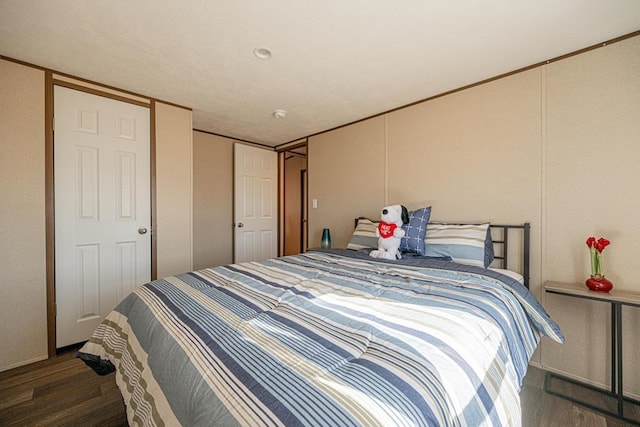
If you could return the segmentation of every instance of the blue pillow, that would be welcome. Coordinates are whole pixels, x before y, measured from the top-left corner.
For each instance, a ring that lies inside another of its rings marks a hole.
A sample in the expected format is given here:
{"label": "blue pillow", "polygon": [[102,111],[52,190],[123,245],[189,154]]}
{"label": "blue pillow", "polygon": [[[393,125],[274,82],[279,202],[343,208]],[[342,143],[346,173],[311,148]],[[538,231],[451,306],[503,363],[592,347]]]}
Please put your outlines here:
{"label": "blue pillow", "polygon": [[487,267],[492,263],[495,257],[494,248],[491,232],[491,226],[487,227],[487,232],[485,240],[484,257],[484,266]]}
{"label": "blue pillow", "polygon": [[428,223],[431,211],[431,206],[409,212],[409,223],[402,226],[402,227],[405,232],[405,236],[402,238],[399,250],[404,253],[415,253],[422,256],[425,256],[425,237]]}

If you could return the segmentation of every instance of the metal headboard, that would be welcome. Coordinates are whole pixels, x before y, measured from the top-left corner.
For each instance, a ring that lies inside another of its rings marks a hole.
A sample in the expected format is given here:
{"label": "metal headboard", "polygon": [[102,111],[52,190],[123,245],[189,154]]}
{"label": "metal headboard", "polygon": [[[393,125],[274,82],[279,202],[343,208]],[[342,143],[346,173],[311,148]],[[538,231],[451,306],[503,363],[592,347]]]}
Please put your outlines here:
{"label": "metal headboard", "polygon": [[[520,225],[489,224],[492,230],[492,237],[495,255],[494,259],[499,260],[502,268],[507,269],[510,267],[509,260],[509,233],[522,230],[523,234],[522,263],[522,271],[521,273],[524,279],[524,285],[529,289],[530,275],[530,223],[527,222]],[[500,240],[493,239],[493,230],[501,230],[499,234],[502,236]],[[355,218],[355,226],[357,226],[359,218]],[[503,250],[495,250],[499,247]]]}
{"label": "metal headboard", "polygon": [[[494,251],[496,254],[495,259],[500,260],[504,269],[509,269],[509,233],[513,231],[523,230],[522,271],[521,273],[524,279],[524,285],[529,289],[530,273],[530,223],[527,222],[521,225],[512,225],[490,224],[491,230],[501,230],[502,240],[497,240],[492,238],[494,246]],[[496,246],[502,245],[502,251],[496,251]]]}

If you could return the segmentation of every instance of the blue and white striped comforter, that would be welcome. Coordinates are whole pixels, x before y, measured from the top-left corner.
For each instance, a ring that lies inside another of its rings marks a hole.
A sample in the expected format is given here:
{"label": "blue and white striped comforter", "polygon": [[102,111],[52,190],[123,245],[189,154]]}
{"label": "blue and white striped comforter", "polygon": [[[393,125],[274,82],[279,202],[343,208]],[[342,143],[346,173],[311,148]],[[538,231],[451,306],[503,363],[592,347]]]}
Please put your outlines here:
{"label": "blue and white striped comforter", "polygon": [[423,267],[345,256],[345,252],[314,252],[265,261],[217,267],[157,280],[137,289],[107,317],[78,355],[82,358],[107,360],[116,367],[116,379],[124,398],[130,425],[311,426],[520,425],[519,388],[541,333],[561,342],[562,334],[534,299],[515,281],[501,275],[485,276],[487,270],[471,267],[462,272],[459,264],[439,261],[425,262]]}

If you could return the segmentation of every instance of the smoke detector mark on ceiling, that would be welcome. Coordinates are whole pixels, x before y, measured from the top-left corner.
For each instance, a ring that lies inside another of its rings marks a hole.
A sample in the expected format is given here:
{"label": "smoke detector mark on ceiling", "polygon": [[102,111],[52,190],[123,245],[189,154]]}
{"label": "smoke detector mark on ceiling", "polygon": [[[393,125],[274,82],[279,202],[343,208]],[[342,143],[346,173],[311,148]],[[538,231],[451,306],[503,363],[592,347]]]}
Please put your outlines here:
{"label": "smoke detector mark on ceiling", "polygon": [[285,110],[281,109],[277,109],[273,111],[273,116],[277,119],[281,119],[285,117],[287,113]]}
{"label": "smoke detector mark on ceiling", "polygon": [[253,51],[254,56],[259,59],[263,60],[267,60],[271,58],[272,57],[272,53],[270,49],[266,48],[255,48]]}

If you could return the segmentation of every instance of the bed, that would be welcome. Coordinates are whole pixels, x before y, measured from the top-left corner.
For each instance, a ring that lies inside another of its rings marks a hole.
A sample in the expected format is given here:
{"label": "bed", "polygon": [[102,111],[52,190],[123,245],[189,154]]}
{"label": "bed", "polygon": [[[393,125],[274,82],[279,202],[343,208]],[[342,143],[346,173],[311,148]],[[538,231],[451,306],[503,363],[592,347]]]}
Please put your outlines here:
{"label": "bed", "polygon": [[[469,265],[445,256],[410,256],[393,262],[368,258],[366,249],[324,249],[258,262],[241,263],[200,270],[152,281],[125,298],[105,319],[77,355],[101,375],[116,370],[116,380],[125,401],[129,425],[312,426],[521,425],[519,390],[531,357],[542,335],[562,343],[562,333],[525,286],[528,274],[528,225],[495,227],[504,236],[493,240],[494,258],[499,268]],[[517,260],[521,271],[514,274],[508,264],[508,236],[517,232],[524,248]]]}

